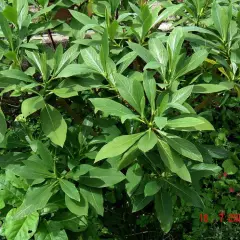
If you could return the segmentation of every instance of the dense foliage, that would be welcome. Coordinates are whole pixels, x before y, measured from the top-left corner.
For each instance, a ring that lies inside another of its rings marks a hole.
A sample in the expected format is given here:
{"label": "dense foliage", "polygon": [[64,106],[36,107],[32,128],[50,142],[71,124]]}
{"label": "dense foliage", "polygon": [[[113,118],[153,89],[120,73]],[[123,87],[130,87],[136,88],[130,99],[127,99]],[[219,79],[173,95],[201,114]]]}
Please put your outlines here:
{"label": "dense foliage", "polygon": [[[3,239],[14,240],[137,239],[202,239],[210,236],[214,239],[238,239],[240,218],[228,223],[228,214],[240,213],[239,193],[240,133],[240,12],[239,1],[186,0],[182,1],[77,0],[50,1],[46,0],[0,0],[0,204],[2,225],[0,233]],[[55,33],[62,34],[68,41],[55,40]],[[43,43],[35,36],[44,35],[50,41]],[[200,222],[203,214],[207,215],[207,221]],[[221,211],[225,221],[218,221]]]}

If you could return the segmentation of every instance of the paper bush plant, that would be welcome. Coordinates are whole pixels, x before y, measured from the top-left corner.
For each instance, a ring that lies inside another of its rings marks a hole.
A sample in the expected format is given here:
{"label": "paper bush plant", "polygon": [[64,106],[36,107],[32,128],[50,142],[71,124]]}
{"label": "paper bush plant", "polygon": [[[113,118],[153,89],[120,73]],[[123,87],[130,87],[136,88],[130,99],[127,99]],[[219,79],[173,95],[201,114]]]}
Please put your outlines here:
{"label": "paper bush plant", "polygon": [[[221,99],[222,105],[233,96],[239,98],[240,93],[239,76],[239,7],[236,2],[230,5],[228,1],[187,1],[180,3],[149,1],[54,1],[50,6],[49,1],[12,0],[0,2],[0,86],[1,93],[0,128],[0,181],[1,235],[9,240],[76,239],[100,239],[98,221],[104,221],[108,191],[118,191],[124,196],[120,201],[130,204],[133,214],[150,206],[164,233],[169,233],[175,218],[174,209],[177,199],[194,207],[204,209],[204,203],[201,197],[200,179],[216,174],[221,171],[221,164],[217,164],[213,158],[222,158],[213,153],[219,148],[208,138],[216,131],[215,123],[202,112],[214,98]],[[158,26],[165,21],[171,21],[171,16],[178,16],[173,23],[173,29],[166,32],[159,31]],[[66,48],[60,43],[54,42],[52,33],[59,33],[70,38]],[[69,9],[71,16],[70,21],[63,21],[55,17],[59,9]],[[51,46],[45,45],[31,37],[47,33],[51,41]],[[33,4],[38,10],[34,13],[28,10]]]}

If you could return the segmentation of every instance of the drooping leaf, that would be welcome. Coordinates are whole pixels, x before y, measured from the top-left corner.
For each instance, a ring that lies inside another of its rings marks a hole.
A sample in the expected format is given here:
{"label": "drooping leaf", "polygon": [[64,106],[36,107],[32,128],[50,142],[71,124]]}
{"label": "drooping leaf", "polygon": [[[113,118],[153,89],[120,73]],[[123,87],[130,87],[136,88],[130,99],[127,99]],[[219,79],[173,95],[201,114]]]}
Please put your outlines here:
{"label": "drooping leaf", "polygon": [[189,172],[181,157],[176,154],[170,147],[166,141],[159,139],[158,140],[158,149],[162,160],[167,167],[168,168],[173,172],[175,173],[181,178],[186,181],[191,182],[191,177]]}
{"label": "drooping leaf", "polygon": [[180,154],[191,159],[202,162],[203,160],[202,155],[194,144],[187,140],[178,136],[170,134],[167,134],[166,136],[166,140],[169,145],[176,151]]}
{"label": "drooping leaf", "polygon": [[160,191],[156,194],[154,204],[155,202],[155,209],[157,217],[161,225],[162,230],[166,233],[170,231],[173,221],[173,210],[172,201],[171,197],[169,193],[165,191]]}
{"label": "drooping leaf", "polygon": [[196,207],[203,208],[204,208],[204,204],[202,200],[198,194],[198,193],[193,190],[187,186],[185,185],[168,180],[164,179],[165,182],[167,183],[171,190],[181,198],[187,202],[191,204]]}
{"label": "drooping leaf", "polygon": [[53,193],[52,190],[54,186],[53,184],[49,184],[44,186],[31,188],[27,191],[25,198],[22,204],[17,210],[16,214],[14,216],[15,219],[20,219],[25,217],[40,209],[43,209],[46,205]]}
{"label": "drooping leaf", "polygon": [[79,216],[87,216],[88,214],[88,202],[84,196],[82,194],[80,197],[80,202],[72,199],[66,195],[65,196],[65,202],[67,207],[70,211],[71,212]]}
{"label": "drooping leaf", "polygon": [[93,188],[85,186],[82,186],[80,189],[81,194],[86,198],[88,202],[95,210],[99,215],[103,216],[104,213],[103,200],[102,190],[101,189]]}
{"label": "drooping leaf", "polygon": [[36,232],[39,219],[39,215],[37,212],[33,212],[24,217],[20,219],[15,219],[14,216],[16,214],[17,210],[15,207],[8,212],[3,227],[4,234],[8,240],[18,240],[22,239],[27,240],[31,238],[34,234]]}
{"label": "drooping leaf", "polygon": [[69,181],[64,179],[60,179],[59,181],[61,188],[65,193],[66,195],[72,199],[73,199],[80,202],[80,197],[79,192],[73,183]]}
{"label": "drooping leaf", "polygon": [[95,162],[97,162],[105,158],[108,158],[117,156],[123,153],[131,147],[144,133],[137,133],[139,134],[125,135],[117,137],[107,144],[101,148],[96,157]]}
{"label": "drooping leaf", "polygon": [[138,145],[138,147],[141,151],[146,152],[147,152],[153,148],[156,144],[158,139],[156,135],[153,131],[149,130],[148,130],[143,137],[139,140]]}
{"label": "drooping leaf", "polygon": [[103,98],[96,98],[94,99],[88,99],[91,101],[95,108],[95,112],[99,111],[98,110],[102,111],[106,114],[108,114],[114,116],[123,117],[127,115],[133,115],[132,111],[123,105],[115,101],[109,99]]}
{"label": "drooping leaf", "polygon": [[52,142],[59,146],[63,147],[64,143],[66,139],[67,129],[67,125],[65,121],[61,115],[59,111],[50,105],[46,104],[44,110],[43,108],[40,115],[42,128],[46,136],[50,138]]}
{"label": "drooping leaf", "polygon": [[115,74],[116,84],[116,86],[120,94],[135,110],[141,114],[142,112],[142,110],[141,101],[145,100],[143,88],[140,82],[136,80],[129,79],[120,74]]}
{"label": "drooping leaf", "polygon": [[0,107],[0,143],[4,140],[6,131],[7,131],[7,126],[6,122],[5,117]]}
{"label": "drooping leaf", "polygon": [[87,186],[92,187],[100,188],[112,186],[124,180],[125,178],[124,174],[123,174],[119,171],[113,168],[107,168],[105,169],[103,168],[96,167],[92,169],[85,175],[80,177],[79,179],[81,183]]}
{"label": "drooping leaf", "polygon": [[181,88],[181,89],[176,91],[172,96],[171,104],[172,103],[177,103],[182,104],[188,99],[192,92],[193,88],[193,86],[186,86],[188,87]]}
{"label": "drooping leaf", "polygon": [[43,108],[44,108],[45,105],[44,100],[42,96],[38,96],[30,98],[29,98],[23,101],[23,102],[21,106],[21,110],[24,117],[26,118],[33,113]]}
{"label": "drooping leaf", "polygon": [[158,182],[154,180],[149,182],[145,185],[144,191],[144,195],[147,196],[152,196],[158,193],[161,188],[161,184]]}

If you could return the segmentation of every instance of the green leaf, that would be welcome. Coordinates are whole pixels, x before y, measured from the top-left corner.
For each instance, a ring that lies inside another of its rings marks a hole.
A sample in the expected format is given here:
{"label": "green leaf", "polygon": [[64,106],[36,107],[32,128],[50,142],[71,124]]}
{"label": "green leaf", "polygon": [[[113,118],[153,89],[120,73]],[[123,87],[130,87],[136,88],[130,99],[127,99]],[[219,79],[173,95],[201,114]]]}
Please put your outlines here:
{"label": "green leaf", "polygon": [[14,216],[17,210],[18,209],[14,208],[9,211],[7,215],[3,226],[3,230],[4,234],[8,240],[27,240],[31,238],[33,236],[37,229],[39,219],[39,215],[36,211],[20,219],[15,220]]}
{"label": "green leaf", "polygon": [[169,145],[176,151],[180,154],[191,159],[198,161],[203,162],[203,158],[201,154],[195,145],[189,141],[178,136],[170,134],[167,134],[166,136],[166,140]]}
{"label": "green leaf", "polygon": [[7,69],[9,70],[4,70],[0,72],[0,74],[4,76],[5,77],[19,80],[25,82],[29,83],[33,83],[34,81],[27,75],[23,72],[19,70],[15,69]]}
{"label": "green leaf", "polygon": [[181,49],[184,40],[184,36],[183,29],[180,27],[176,27],[170,34],[168,38],[167,44],[167,48],[169,53],[169,57],[170,69],[173,74],[175,72],[175,68],[177,64],[178,59]]}
{"label": "green leaf", "polygon": [[142,8],[142,12],[144,12],[145,18],[143,19],[142,28],[141,38],[143,41],[145,37],[150,30],[153,22],[153,18],[148,6],[149,5],[144,5],[143,10]]}
{"label": "green leaf", "polygon": [[78,96],[78,92],[73,90],[70,88],[59,88],[55,89],[52,89],[54,90],[50,91],[59,97],[64,98],[68,98],[76,96]]}
{"label": "green leaf", "polygon": [[90,73],[94,71],[87,66],[88,65],[82,64],[71,64],[67,66],[61,71],[59,73],[55,78],[57,79],[58,78],[66,78],[74,76],[83,75],[89,74]]}
{"label": "green leaf", "polygon": [[168,185],[172,191],[176,194],[181,198],[187,202],[192,204],[193,206],[201,208],[204,208],[204,204],[202,200],[198,194],[198,193],[191,189],[187,186],[179,183],[173,182],[169,180],[163,179]]}
{"label": "green leaf", "polygon": [[137,157],[142,153],[140,152],[137,144],[136,144],[130,148],[129,149],[127,152],[125,152],[118,164],[118,170],[122,170],[124,168],[128,166],[135,161]]}
{"label": "green leaf", "polygon": [[138,44],[130,42],[128,42],[129,47],[143,59],[146,63],[153,61],[155,61],[154,57],[153,57],[147,49]]}
{"label": "green leaf", "polygon": [[30,98],[29,98],[23,101],[23,102],[21,106],[21,110],[24,117],[26,118],[33,113],[43,108],[44,108],[45,105],[44,100],[42,96],[38,96]]}
{"label": "green leaf", "polygon": [[55,75],[59,74],[59,73],[79,55],[79,51],[78,50],[79,46],[76,44],[72,46],[62,55],[61,59],[57,67],[57,69]]}
{"label": "green leaf", "polygon": [[129,79],[120,74],[115,74],[116,84],[116,86],[120,94],[135,110],[141,114],[142,112],[142,108],[141,103],[143,100],[145,101],[143,88],[140,82],[134,79]]}
{"label": "green leaf", "polygon": [[176,74],[176,78],[178,78],[195,69],[201,65],[207,57],[208,55],[208,51],[206,50],[200,50],[196,52],[184,63],[184,67],[181,67],[180,71]]}
{"label": "green leaf", "polygon": [[178,155],[173,151],[171,149],[167,142],[163,141],[165,140],[158,139],[158,147],[159,153],[163,162],[171,171],[175,173],[181,178],[186,181],[191,182],[191,177],[189,172],[181,157]]}
{"label": "green leaf", "polygon": [[31,214],[36,211],[44,208],[48,202],[53,193],[52,192],[54,186],[53,184],[49,184],[44,186],[31,188],[27,191],[25,198],[21,206],[18,208],[16,213],[14,217],[16,219],[20,219],[25,217]]}
{"label": "green leaf", "polygon": [[155,106],[156,90],[156,82],[154,78],[148,73],[150,72],[145,72],[144,75],[143,82],[143,86],[149,102],[150,102],[151,107],[152,111],[152,114],[155,110]]}
{"label": "green leaf", "polygon": [[157,217],[161,225],[161,229],[166,233],[168,233],[170,230],[173,223],[173,212],[172,199],[169,193],[165,191],[160,191],[156,194],[155,199],[155,209]]}
{"label": "green leaf", "polygon": [[167,124],[168,119],[165,117],[155,117],[154,120],[155,123],[160,130],[162,130]]}
{"label": "green leaf", "polygon": [[153,148],[157,143],[158,138],[157,137],[155,133],[153,131],[149,130],[148,130],[143,137],[139,140],[138,145],[138,147],[141,151],[146,152],[147,152]]}
{"label": "green leaf", "polygon": [[214,24],[215,27],[221,36],[223,41],[225,42],[227,40],[227,36],[230,22],[232,18],[232,6],[230,3],[229,6],[220,6],[215,0],[212,6],[212,11],[211,13]]}
{"label": "green leaf", "polygon": [[13,41],[12,32],[10,27],[6,19],[0,11],[0,26],[2,31],[4,35],[8,41],[11,48],[13,51]]}
{"label": "green leaf", "polygon": [[211,125],[212,124],[202,117],[195,115],[197,116],[191,115],[193,116],[183,115],[185,116],[180,116],[174,119],[170,120],[168,120],[167,125],[167,127],[177,130],[183,131],[187,131],[210,130],[214,130],[214,127]]}
{"label": "green leaf", "polygon": [[123,153],[131,147],[144,133],[137,133],[139,134],[125,135],[117,137],[107,144],[101,148],[96,157],[95,162],[97,162],[105,158],[108,158],[117,156]]}
{"label": "green leaf", "polygon": [[142,169],[138,163],[135,163],[135,164],[128,168],[126,176],[128,183],[126,183],[126,190],[129,197],[131,197],[138,188],[139,184],[140,184],[144,174]]}
{"label": "green leaf", "polygon": [[154,180],[149,182],[145,185],[144,191],[144,195],[147,196],[152,196],[158,193],[161,188],[161,187],[160,183]]}
{"label": "green leaf", "polygon": [[149,204],[153,199],[153,197],[152,196],[148,196],[146,197],[142,194],[138,195],[134,195],[131,202],[132,202],[133,207],[132,211],[133,213],[141,210]]}
{"label": "green leaf", "polygon": [[100,51],[100,59],[105,72],[106,72],[107,66],[106,67],[108,56],[109,58],[109,47],[108,34],[108,30],[106,27],[102,36],[102,43]]}
{"label": "green leaf", "polygon": [[60,179],[59,181],[61,188],[65,193],[67,196],[75,200],[80,202],[80,197],[79,192],[73,183],[68,181],[64,179]]}
{"label": "green leaf", "polygon": [[119,117],[123,117],[126,115],[133,115],[132,111],[126,107],[119,103],[115,101],[105,98],[94,98],[88,100],[90,100],[91,101],[95,108],[95,112],[97,112],[99,110],[105,113],[105,114]]}
{"label": "green leaf", "polygon": [[88,186],[82,186],[80,190],[81,194],[86,198],[88,202],[95,210],[99,215],[103,216],[104,212],[103,199],[102,191],[101,189],[86,187]]}
{"label": "green leaf", "polygon": [[178,4],[180,3],[173,5],[172,5],[166,8],[159,16],[154,22],[152,26],[152,27],[164,20],[168,18],[169,17],[174,15],[184,7],[184,4]]}
{"label": "green leaf", "polygon": [[62,230],[62,226],[60,223],[53,221],[49,221],[43,220],[38,228],[37,232],[34,236],[34,240],[68,240],[68,237],[65,231],[66,230]]}
{"label": "green leaf", "polygon": [[85,197],[81,195],[80,200],[80,202],[76,201],[72,199],[66,195],[65,196],[65,203],[67,207],[70,211],[71,212],[79,216],[87,216],[88,214],[88,203]]}
{"label": "green leaf", "polygon": [[193,86],[193,91],[191,92],[196,93],[203,93],[203,94],[219,92],[229,90],[233,87],[231,86],[224,85],[218,84],[198,84]]}
{"label": "green leaf", "polygon": [[172,96],[171,104],[172,103],[177,103],[182,104],[188,99],[192,92],[193,88],[193,86],[186,86],[188,87],[181,88],[181,89],[176,91]]}
{"label": "green leaf", "polygon": [[166,49],[160,39],[156,38],[151,38],[149,41],[148,46],[149,44],[149,49],[151,53],[155,59],[160,65],[158,66],[160,67],[163,78],[165,78],[166,70],[168,62],[168,54]]}
{"label": "green leaf", "polygon": [[4,114],[1,109],[0,107],[0,143],[3,142],[4,138],[5,138],[5,134],[7,130],[7,126]]}
{"label": "green leaf", "polygon": [[118,61],[116,65],[117,65],[121,64],[118,69],[119,74],[120,73],[123,73],[128,67],[136,58],[137,57],[137,53],[133,51],[134,52],[130,52],[125,55]]}
{"label": "green leaf", "polygon": [[163,92],[158,96],[157,103],[157,116],[162,116],[166,109],[167,109],[169,100],[169,93]]}
{"label": "green leaf", "polygon": [[2,13],[6,19],[7,19],[12,22],[16,27],[17,25],[17,18],[18,18],[16,9],[15,8],[10,6],[6,6],[3,12]]}
{"label": "green leaf", "polygon": [[238,169],[234,164],[232,160],[233,159],[228,159],[224,161],[222,165],[224,169],[224,170],[227,174],[232,175],[236,173],[237,173]]}
{"label": "green leaf", "polygon": [[40,115],[41,123],[43,131],[47,137],[49,137],[53,143],[62,147],[63,147],[64,143],[66,139],[67,129],[67,125],[65,121],[61,115],[59,111],[50,105],[46,104],[44,109],[42,110]]}
{"label": "green leaf", "polygon": [[99,53],[98,55],[96,51],[93,47],[89,47],[81,50],[81,55],[85,63],[89,68],[94,70],[99,73],[99,74],[104,75],[104,71],[100,58]]}
{"label": "green leaf", "polygon": [[78,21],[84,25],[89,25],[93,24],[94,25],[98,23],[94,20],[96,19],[92,19],[90,18],[85,14],[78,12],[79,11],[70,10],[71,15]]}
{"label": "green leaf", "polygon": [[79,181],[83,184],[87,186],[92,187],[100,188],[112,186],[124,180],[125,178],[124,174],[123,174],[119,171],[113,168],[104,168],[96,167],[92,169],[85,175],[80,177]]}

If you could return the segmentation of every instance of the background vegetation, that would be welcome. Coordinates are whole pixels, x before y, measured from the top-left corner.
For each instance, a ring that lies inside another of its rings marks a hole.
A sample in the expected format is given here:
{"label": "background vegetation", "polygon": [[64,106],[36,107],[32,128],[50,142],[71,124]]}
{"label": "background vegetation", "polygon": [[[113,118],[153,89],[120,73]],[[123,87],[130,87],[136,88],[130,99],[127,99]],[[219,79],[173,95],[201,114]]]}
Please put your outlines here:
{"label": "background vegetation", "polygon": [[240,54],[239,42],[240,16],[239,1],[187,0],[183,1],[76,0],[50,1],[46,0],[0,0],[0,183],[1,239],[16,240],[136,239],[238,239],[240,228],[239,206],[240,188],[239,182],[240,144]]}

